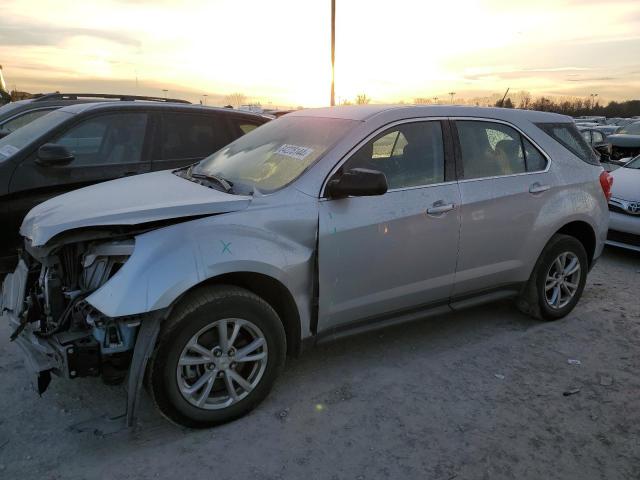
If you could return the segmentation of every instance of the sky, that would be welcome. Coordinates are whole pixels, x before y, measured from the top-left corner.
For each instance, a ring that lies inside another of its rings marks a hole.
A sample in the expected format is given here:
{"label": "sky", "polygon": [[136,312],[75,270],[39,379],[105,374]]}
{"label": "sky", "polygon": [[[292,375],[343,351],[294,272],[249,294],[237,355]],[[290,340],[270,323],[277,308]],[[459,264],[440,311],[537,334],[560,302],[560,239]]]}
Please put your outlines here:
{"label": "sky", "polygon": [[[0,61],[8,87],[33,93],[50,91],[116,93],[178,97],[196,101],[206,98],[207,104],[224,105],[229,94],[241,91],[249,101],[274,106],[321,106],[329,104],[330,74],[330,0],[85,0],[0,0]],[[413,102],[417,97],[450,101],[449,92],[455,92],[455,99],[501,95],[508,87],[512,93],[525,90],[537,95],[586,97],[595,92],[604,101],[640,98],[640,0],[392,0],[336,0],[336,100],[352,100],[361,93],[377,103]]]}

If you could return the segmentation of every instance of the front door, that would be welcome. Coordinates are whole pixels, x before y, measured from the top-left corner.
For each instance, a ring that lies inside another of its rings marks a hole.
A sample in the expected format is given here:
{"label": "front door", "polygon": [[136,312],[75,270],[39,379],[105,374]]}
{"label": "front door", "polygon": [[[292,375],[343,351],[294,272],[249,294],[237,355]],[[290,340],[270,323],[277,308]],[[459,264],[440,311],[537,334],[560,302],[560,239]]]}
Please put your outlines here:
{"label": "front door", "polygon": [[453,287],[459,236],[458,206],[460,202],[458,184],[445,174],[448,149],[443,140],[443,122],[435,120],[405,123],[389,128],[367,142],[352,155],[335,175],[352,168],[367,168],[381,171],[386,174],[389,191],[380,196],[320,200],[319,220],[319,331],[338,329],[355,322],[372,320],[377,317],[448,301]]}
{"label": "front door", "polygon": [[223,147],[233,140],[225,117],[217,113],[202,114],[178,112],[164,112],[161,116],[161,127],[153,142],[152,167],[153,171],[171,169],[187,166],[199,161]]}
{"label": "front door", "polygon": [[[56,195],[99,182],[150,171],[150,164],[144,152],[147,124],[147,114],[143,112],[106,113],[84,119],[47,141],[66,146],[75,157],[68,165],[45,166],[37,163],[36,152],[20,163],[10,181],[10,229],[17,230],[25,214],[34,206]],[[109,199],[103,199],[108,203]]]}

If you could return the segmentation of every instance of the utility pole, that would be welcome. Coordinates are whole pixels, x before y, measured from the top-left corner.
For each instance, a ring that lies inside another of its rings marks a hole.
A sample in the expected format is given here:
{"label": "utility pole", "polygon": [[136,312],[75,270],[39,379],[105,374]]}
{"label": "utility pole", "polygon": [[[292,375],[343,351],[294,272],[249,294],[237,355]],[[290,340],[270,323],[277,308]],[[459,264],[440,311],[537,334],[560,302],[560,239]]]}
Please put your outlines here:
{"label": "utility pole", "polygon": [[330,105],[335,107],[335,92],[334,81],[335,59],[335,11],[336,9],[335,0],[331,0],[331,82]]}
{"label": "utility pole", "polygon": [[451,98],[450,103],[453,104],[453,101],[454,95],[457,93],[452,91],[452,92],[447,93],[449,94]]}
{"label": "utility pole", "polygon": [[432,98],[434,99],[433,100],[434,104],[438,104],[438,97],[436,96]]}
{"label": "utility pole", "polygon": [[162,92],[164,92],[164,96],[166,100],[168,97],[168,89],[162,89]]}
{"label": "utility pole", "polygon": [[207,104],[207,100],[208,94],[203,94],[204,103],[205,107]]}
{"label": "utility pole", "polygon": [[591,100],[591,109],[593,109],[595,105],[595,100],[598,95],[597,93],[592,93],[590,94]]}

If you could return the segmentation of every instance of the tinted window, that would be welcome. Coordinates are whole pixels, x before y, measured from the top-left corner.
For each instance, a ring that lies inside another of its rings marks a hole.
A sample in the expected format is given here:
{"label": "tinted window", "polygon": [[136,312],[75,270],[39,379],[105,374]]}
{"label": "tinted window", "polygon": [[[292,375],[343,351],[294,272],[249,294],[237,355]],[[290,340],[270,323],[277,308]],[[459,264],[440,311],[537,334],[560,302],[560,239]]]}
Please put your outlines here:
{"label": "tinted window", "polygon": [[147,119],[147,113],[119,113],[100,116],[88,119],[73,127],[52,142],[66,146],[75,156],[73,165],[87,165],[133,163],[140,161],[142,155]]}
{"label": "tinted window", "polygon": [[237,124],[238,127],[242,133],[243,134],[249,133],[249,132],[253,130],[259,126],[258,124],[239,121]]}
{"label": "tinted window", "polygon": [[459,138],[465,179],[489,177],[522,173],[526,172],[525,160],[520,133],[508,126],[496,123],[479,121],[456,121]]}
{"label": "tinted window", "polygon": [[38,110],[25,113],[10,120],[2,124],[1,128],[10,132],[12,132],[49,113],[53,110],[51,109],[47,109],[45,110]]}
{"label": "tinted window", "polygon": [[585,162],[595,165],[600,165],[599,161],[590,145],[584,140],[573,123],[537,123],[536,125],[572,153]]}
{"label": "tinted window", "polygon": [[525,152],[525,156],[526,168],[528,172],[539,171],[546,169],[546,159],[536,147],[531,144],[526,138],[522,138]]}
{"label": "tinted window", "polygon": [[163,115],[164,132],[161,138],[160,158],[164,160],[187,159],[199,159],[207,156],[218,150],[229,142],[225,126],[218,116],[210,115],[200,115],[175,113]]}
{"label": "tinted window", "polygon": [[56,110],[35,120],[24,127],[0,139],[0,162],[13,155],[30,143],[34,142],[44,135],[49,131],[72,117],[74,115],[60,110]]}
{"label": "tinted window", "polygon": [[388,130],[377,136],[362,147],[344,164],[343,169],[362,168],[374,169],[383,172],[387,178],[389,189],[395,189],[444,182],[444,167],[445,161],[441,125],[438,121],[410,123],[399,125]]}

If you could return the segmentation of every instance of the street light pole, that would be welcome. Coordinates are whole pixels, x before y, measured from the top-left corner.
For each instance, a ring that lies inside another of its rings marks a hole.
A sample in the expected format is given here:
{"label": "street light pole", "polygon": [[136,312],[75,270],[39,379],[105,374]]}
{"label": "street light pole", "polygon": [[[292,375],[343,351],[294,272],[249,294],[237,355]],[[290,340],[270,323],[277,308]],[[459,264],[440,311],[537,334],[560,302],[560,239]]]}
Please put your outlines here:
{"label": "street light pole", "polygon": [[451,97],[450,103],[453,104],[453,99],[456,92],[452,92],[454,91],[448,93]]}
{"label": "street light pole", "polygon": [[335,0],[331,0],[331,82],[330,105],[335,107],[335,93],[334,80],[335,58],[335,11],[336,9]]}

